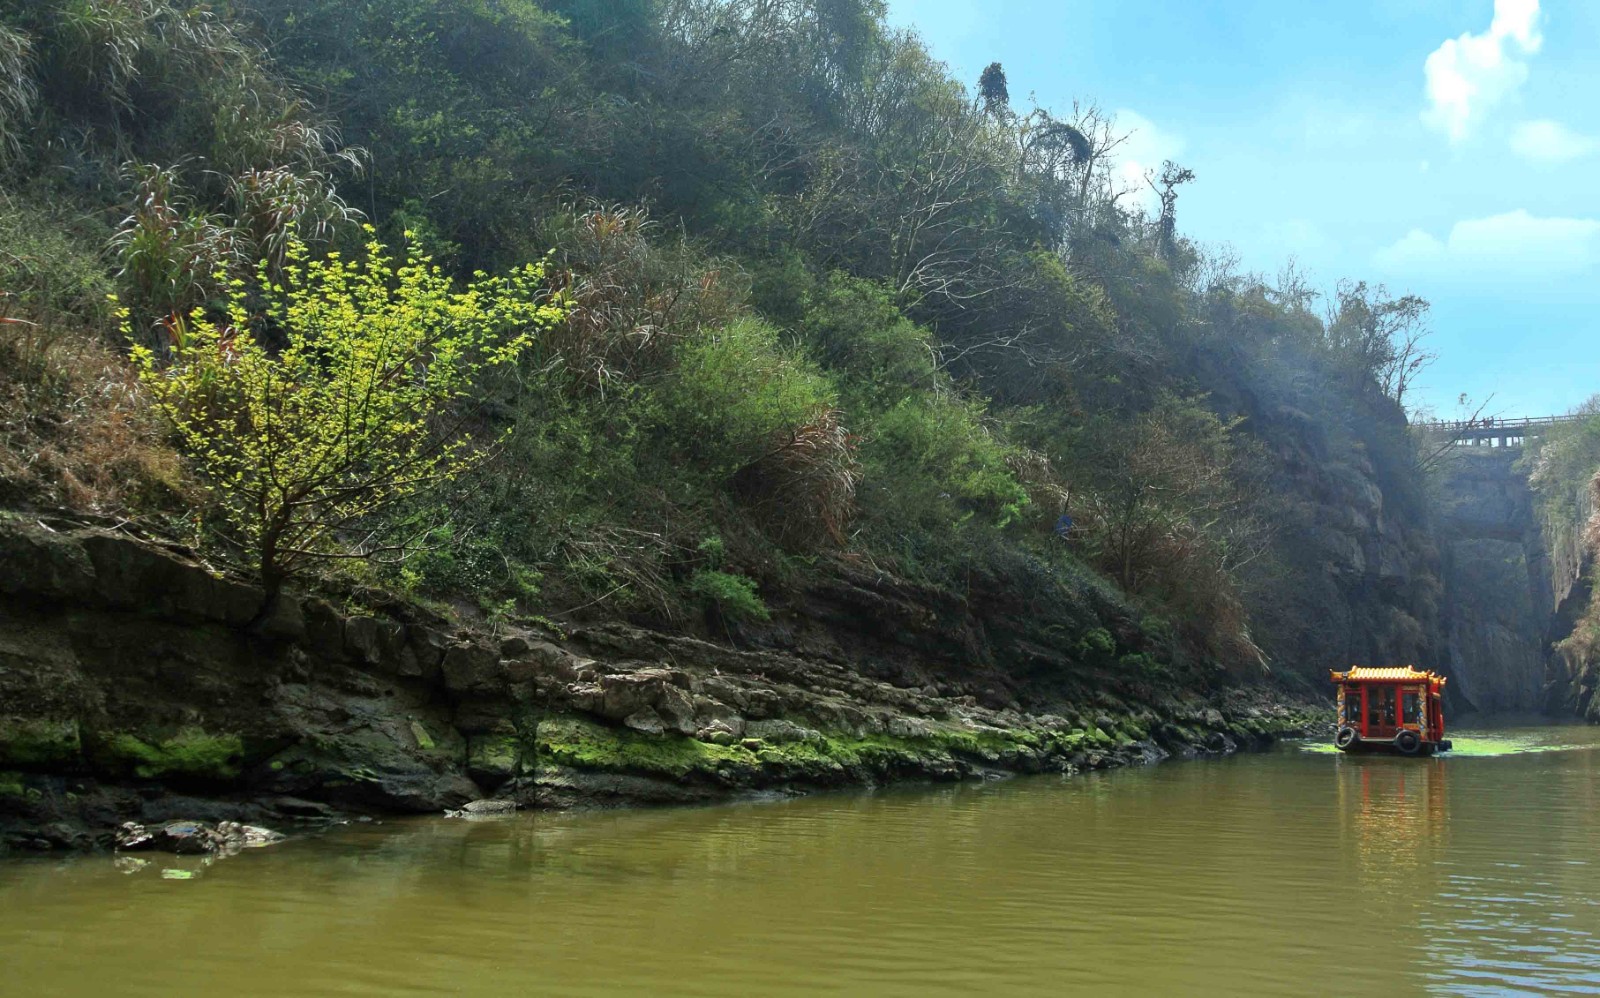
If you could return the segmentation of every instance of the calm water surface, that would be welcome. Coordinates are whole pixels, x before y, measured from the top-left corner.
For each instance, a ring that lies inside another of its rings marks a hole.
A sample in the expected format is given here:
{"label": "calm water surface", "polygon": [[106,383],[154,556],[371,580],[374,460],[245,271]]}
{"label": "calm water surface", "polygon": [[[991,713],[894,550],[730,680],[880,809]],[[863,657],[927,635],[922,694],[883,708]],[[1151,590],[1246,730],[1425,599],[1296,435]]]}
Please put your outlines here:
{"label": "calm water surface", "polygon": [[832,796],[716,808],[355,825],[211,864],[169,857],[127,873],[106,857],[0,862],[0,993],[23,995],[391,995],[404,993],[774,995],[798,994],[1401,995],[1600,994],[1600,730],[1551,727],[1498,733],[1490,754],[1437,759],[1346,758],[1285,746],[1270,754],[1065,779],[1041,777],[982,786]]}

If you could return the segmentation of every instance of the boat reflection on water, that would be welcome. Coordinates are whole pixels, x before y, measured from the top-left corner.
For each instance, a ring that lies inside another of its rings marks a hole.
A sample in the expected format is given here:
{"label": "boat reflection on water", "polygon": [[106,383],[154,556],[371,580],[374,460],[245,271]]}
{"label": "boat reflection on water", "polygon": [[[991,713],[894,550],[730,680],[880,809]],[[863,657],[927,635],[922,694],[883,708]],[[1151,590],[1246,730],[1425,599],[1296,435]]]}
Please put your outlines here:
{"label": "boat reflection on water", "polygon": [[[1579,729],[1485,732],[1464,740],[1470,753],[1492,758],[1410,759],[1381,755],[1339,755],[1334,770],[1341,850],[1346,865],[1329,898],[1349,932],[1382,932],[1383,946],[1403,957],[1409,972],[1399,993],[1434,991],[1456,994],[1600,994],[1600,904],[1594,891],[1594,776],[1600,769],[1592,735]],[[1556,747],[1591,750],[1554,752]]]}
{"label": "boat reflection on water", "polygon": [[1356,857],[1363,896],[1363,905],[1379,901],[1377,895],[1393,896],[1398,903],[1416,895],[1419,882],[1427,879],[1426,869],[1436,866],[1447,850],[1449,832],[1448,809],[1448,763],[1442,759],[1409,760],[1378,756],[1340,756],[1336,771],[1341,827],[1347,854]]}

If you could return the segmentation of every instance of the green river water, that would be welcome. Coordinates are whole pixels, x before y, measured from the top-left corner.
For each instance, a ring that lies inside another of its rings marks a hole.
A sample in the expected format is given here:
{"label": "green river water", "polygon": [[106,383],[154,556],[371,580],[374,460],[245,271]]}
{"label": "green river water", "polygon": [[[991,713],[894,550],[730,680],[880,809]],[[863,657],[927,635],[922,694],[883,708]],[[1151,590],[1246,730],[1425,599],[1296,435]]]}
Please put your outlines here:
{"label": "green river water", "polygon": [[107,856],[0,861],[0,993],[8,995],[508,995],[1073,994],[1094,995],[1409,995],[1600,994],[1600,729],[1560,727],[1469,734],[1456,758],[1342,757],[1291,744],[1269,753],[1068,778],[1038,777],[991,784],[836,795],[695,809],[517,816],[496,820],[419,819],[350,825],[211,863],[164,856],[135,871]]}

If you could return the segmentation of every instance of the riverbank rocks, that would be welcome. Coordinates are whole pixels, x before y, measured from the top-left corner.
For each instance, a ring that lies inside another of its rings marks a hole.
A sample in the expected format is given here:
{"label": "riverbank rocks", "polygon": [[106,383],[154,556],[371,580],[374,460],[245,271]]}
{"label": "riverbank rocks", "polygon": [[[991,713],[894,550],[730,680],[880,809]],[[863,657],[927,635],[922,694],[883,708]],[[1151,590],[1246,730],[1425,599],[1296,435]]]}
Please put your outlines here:
{"label": "riverbank rocks", "polygon": [[698,739],[715,745],[730,746],[740,741],[743,726],[742,721],[737,730],[727,721],[721,720],[715,720],[705,727],[698,730],[694,736]]}
{"label": "riverbank rocks", "polygon": [[213,823],[179,820],[149,826],[135,822],[124,822],[115,833],[115,848],[119,851],[155,851],[183,855],[227,853],[241,849],[263,847],[283,841],[285,836],[270,829],[228,821]]}
{"label": "riverbank rocks", "polygon": [[[684,802],[916,779],[972,779],[1017,773],[1068,772],[1257,744],[1290,725],[1278,715],[1248,716],[1225,695],[1203,697],[1153,689],[1142,674],[1109,672],[1115,658],[1086,666],[1042,633],[1022,632],[1010,610],[978,619],[974,605],[999,598],[975,588],[971,604],[879,576],[849,575],[850,585],[822,584],[806,598],[805,615],[739,646],[612,621],[575,626],[567,635],[503,626],[492,634],[404,603],[350,613],[321,598],[285,596],[284,625],[269,633],[247,626],[261,603],[259,591],[219,575],[184,552],[102,529],[0,517],[0,552],[17,568],[0,578],[0,847],[82,848],[87,845],[198,850],[236,838],[223,821],[329,820],[330,810],[474,814],[469,801],[552,807]],[[1131,617],[1104,635],[1102,646],[1140,639]]]}
{"label": "riverbank rocks", "polygon": [[637,671],[600,676],[596,684],[581,684],[573,688],[573,698],[596,714],[607,719],[627,723],[631,717],[634,729],[654,733],[671,731],[687,735],[695,734],[695,702],[690,693],[692,686],[687,674],[679,670],[647,666]]}
{"label": "riverbank rocks", "polygon": [[483,799],[469,802],[458,809],[448,809],[444,812],[446,817],[459,818],[482,817],[486,816],[511,814],[517,810],[518,806],[514,801],[498,799]]}
{"label": "riverbank rocks", "polygon": [[748,722],[745,734],[763,741],[775,744],[821,740],[820,732],[781,718]]}

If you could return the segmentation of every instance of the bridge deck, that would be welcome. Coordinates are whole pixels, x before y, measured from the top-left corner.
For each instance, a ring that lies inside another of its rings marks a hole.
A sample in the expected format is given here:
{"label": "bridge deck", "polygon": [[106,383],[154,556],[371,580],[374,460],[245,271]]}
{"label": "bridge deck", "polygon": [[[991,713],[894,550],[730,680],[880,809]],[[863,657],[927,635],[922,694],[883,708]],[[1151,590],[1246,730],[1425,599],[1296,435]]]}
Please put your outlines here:
{"label": "bridge deck", "polygon": [[1446,437],[1458,443],[1492,445],[1496,442],[1501,446],[1520,446],[1527,438],[1543,436],[1553,427],[1572,422],[1572,416],[1542,416],[1509,418],[1489,417],[1463,421],[1426,421],[1414,424],[1433,436]]}

